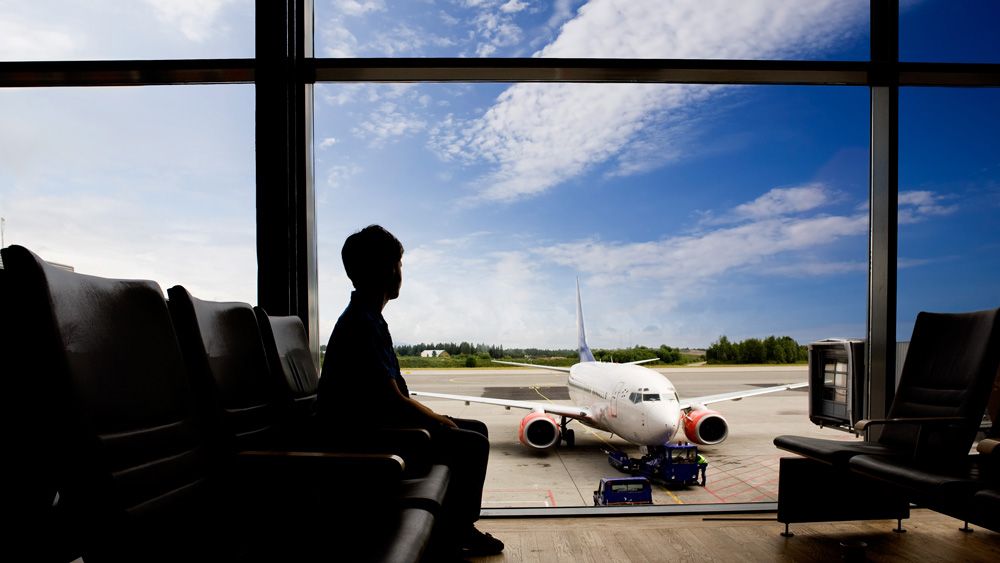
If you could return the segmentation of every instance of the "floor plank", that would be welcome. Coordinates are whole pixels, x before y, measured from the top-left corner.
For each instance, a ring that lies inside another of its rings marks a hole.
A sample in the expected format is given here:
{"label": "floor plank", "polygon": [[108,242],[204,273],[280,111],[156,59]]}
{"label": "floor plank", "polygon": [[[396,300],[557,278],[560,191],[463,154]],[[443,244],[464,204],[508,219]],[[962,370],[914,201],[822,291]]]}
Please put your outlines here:
{"label": "floor plank", "polygon": [[911,518],[903,522],[907,532],[902,534],[892,532],[895,521],[816,523],[792,525],[793,538],[779,536],[784,527],[767,515],[732,516],[735,520],[707,520],[701,516],[659,516],[637,517],[524,519],[483,519],[477,526],[501,539],[509,546],[502,555],[472,560],[484,563],[517,562],[575,562],[701,561],[710,560],[732,562],[783,561],[1000,561],[1000,534],[977,528],[971,535],[959,532],[962,522],[927,510],[913,509]]}

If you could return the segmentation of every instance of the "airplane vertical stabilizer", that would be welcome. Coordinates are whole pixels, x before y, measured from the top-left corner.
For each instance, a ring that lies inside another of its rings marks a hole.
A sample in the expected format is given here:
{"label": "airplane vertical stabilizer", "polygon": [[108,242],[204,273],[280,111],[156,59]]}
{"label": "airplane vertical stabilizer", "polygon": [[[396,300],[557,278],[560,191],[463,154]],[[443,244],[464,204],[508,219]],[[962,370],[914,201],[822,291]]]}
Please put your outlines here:
{"label": "airplane vertical stabilizer", "polygon": [[583,314],[582,309],[582,302],[580,294],[579,280],[577,277],[577,314],[578,336],[578,344],[579,358],[581,362],[591,362],[595,361],[594,357],[587,343],[586,339]]}

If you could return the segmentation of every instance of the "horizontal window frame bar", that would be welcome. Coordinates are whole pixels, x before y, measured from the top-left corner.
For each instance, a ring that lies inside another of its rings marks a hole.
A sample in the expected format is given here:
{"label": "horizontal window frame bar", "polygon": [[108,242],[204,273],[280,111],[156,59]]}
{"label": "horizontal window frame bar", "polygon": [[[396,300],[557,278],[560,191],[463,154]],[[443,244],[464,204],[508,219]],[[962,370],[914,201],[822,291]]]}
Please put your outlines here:
{"label": "horizontal window frame bar", "polygon": [[0,63],[0,87],[85,87],[162,85],[179,84],[209,84],[254,83],[256,63],[254,59],[197,59],[193,60],[146,60],[10,62]]}
{"label": "horizontal window frame bar", "polygon": [[297,66],[281,61],[250,59],[143,60],[124,61],[56,61],[0,63],[0,87],[140,86],[145,85],[253,83],[263,75],[269,80],[287,80],[289,75],[298,75],[298,81],[305,83],[450,82],[512,83],[519,82],[731,84],[791,85],[1000,87],[1000,64],[926,63],[886,63],[830,61],[785,61],[634,59],[466,59],[462,58],[348,59],[303,59]]}
{"label": "horizontal window frame bar", "polygon": [[777,512],[777,502],[754,502],[750,503],[727,503],[693,504],[617,506],[534,507],[516,508],[482,508],[479,516],[483,519],[580,517],[639,516],[694,515],[730,514],[765,514]]}

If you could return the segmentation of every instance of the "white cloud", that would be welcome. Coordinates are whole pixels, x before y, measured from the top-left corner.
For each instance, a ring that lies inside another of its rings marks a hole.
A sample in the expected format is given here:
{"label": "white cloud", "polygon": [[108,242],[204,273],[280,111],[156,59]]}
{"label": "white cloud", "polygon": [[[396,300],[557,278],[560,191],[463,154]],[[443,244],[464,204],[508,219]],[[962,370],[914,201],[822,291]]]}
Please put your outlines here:
{"label": "white cloud", "polygon": [[510,0],[504,4],[500,7],[500,11],[506,13],[514,13],[519,12],[523,10],[528,7],[528,4],[519,0]]}
{"label": "white cloud", "polygon": [[254,302],[256,298],[256,248],[253,215],[238,219],[215,215],[209,224],[176,213],[165,217],[159,208],[117,197],[98,195],[46,196],[13,193],[4,198],[5,212],[8,216],[7,244],[22,244],[45,259],[73,266],[77,272],[107,277],[155,280],[164,290],[175,284],[182,284],[200,299]]}
{"label": "white cloud", "polygon": [[[625,158],[619,173],[645,171],[656,165],[659,152],[643,147],[653,161],[639,161],[625,154],[650,128],[708,99],[724,88],[703,86],[622,84],[541,84],[521,83],[508,88],[483,115],[473,120],[452,119],[448,125],[438,128],[430,146],[445,158],[493,163],[494,169],[474,183],[478,201],[508,201],[540,194],[604,161]],[[642,2],[619,0],[594,0],[581,7],[576,18],[564,24],[558,38],[535,55],[546,57],[701,58],[785,58],[820,52],[854,32],[867,13],[862,0],[825,0],[777,3],[760,0],[734,3],[726,0],[674,0],[670,2]],[[495,12],[482,12],[476,22],[481,34],[490,40],[479,44],[478,55],[493,53],[500,44],[511,44],[519,30],[502,30],[503,19]],[[668,146],[678,146],[676,136],[666,135]]]}
{"label": "white cloud", "polygon": [[361,172],[361,168],[355,164],[348,164],[346,165],[334,165],[329,168],[327,175],[326,182],[329,187],[336,189],[341,189],[347,187],[349,180]]}
{"label": "white cloud", "polygon": [[810,184],[805,186],[790,188],[775,188],[751,202],[737,206],[735,210],[736,214],[743,217],[760,218],[782,215],[810,210],[829,202],[829,197],[827,191],[822,184]]}
{"label": "white cloud", "polygon": [[181,33],[188,39],[195,42],[203,42],[218,32],[216,20],[220,12],[226,5],[234,2],[236,0],[145,0],[154,10],[158,19],[166,24],[178,27]]}
{"label": "white cloud", "polygon": [[334,145],[339,141],[333,137],[328,137],[323,139],[322,139],[318,146],[322,149],[326,149]]}
{"label": "white cloud", "polygon": [[352,16],[360,16],[379,11],[385,11],[385,3],[381,0],[333,0],[334,13]]}
{"label": "white cloud", "polygon": [[[779,215],[750,217],[742,224],[717,226],[697,233],[636,242],[618,242],[592,238],[524,246],[516,240],[499,242],[500,250],[484,251],[484,241],[496,242],[498,233],[476,233],[456,239],[438,240],[406,251],[403,298],[386,309],[398,341],[463,339],[518,345],[572,347],[574,340],[572,279],[579,274],[583,284],[592,346],[632,345],[638,337],[646,344],[705,344],[718,335],[714,326],[692,327],[702,321],[678,318],[677,309],[712,294],[715,287],[746,274],[758,276],[821,277],[863,273],[867,267],[863,254],[856,260],[821,260],[825,249],[837,246],[847,238],[863,239],[868,227],[865,214],[829,215],[816,212],[822,204],[806,209],[786,211]],[[655,326],[656,330],[630,332],[627,327]]]}
{"label": "white cloud", "polygon": [[320,28],[320,32],[323,37],[323,56],[330,58],[351,58],[357,56],[358,40],[351,32],[339,19],[333,18],[324,23]]}
{"label": "white cloud", "polygon": [[369,145],[375,148],[382,147],[387,143],[402,137],[420,132],[426,128],[426,122],[415,114],[404,110],[394,103],[386,102],[369,114],[368,118],[351,131],[359,137],[369,139]]}
{"label": "white cloud", "polygon": [[941,205],[950,198],[930,191],[900,191],[898,198],[898,221],[899,225],[918,223],[931,216],[940,216],[952,214],[958,209],[958,205]]}
{"label": "white cloud", "polygon": [[61,60],[73,58],[72,54],[77,51],[80,42],[79,35],[70,33],[66,31],[42,26],[19,20],[0,14],[0,60],[17,61],[22,60]]}

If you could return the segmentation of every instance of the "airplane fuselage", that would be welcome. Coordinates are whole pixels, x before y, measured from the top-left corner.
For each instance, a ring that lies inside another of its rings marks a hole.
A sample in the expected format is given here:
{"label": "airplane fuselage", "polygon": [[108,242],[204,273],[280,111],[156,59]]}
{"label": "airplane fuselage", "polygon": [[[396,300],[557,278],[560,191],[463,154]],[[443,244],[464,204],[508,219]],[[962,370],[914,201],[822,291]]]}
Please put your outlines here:
{"label": "airplane fuselage", "polygon": [[576,405],[588,405],[591,415],[590,420],[580,420],[585,424],[601,430],[611,432],[633,443],[650,445],[665,444],[674,438],[681,424],[681,411],[675,387],[667,377],[651,369],[636,365],[595,362],[582,362],[572,366],[568,379],[569,396]]}

